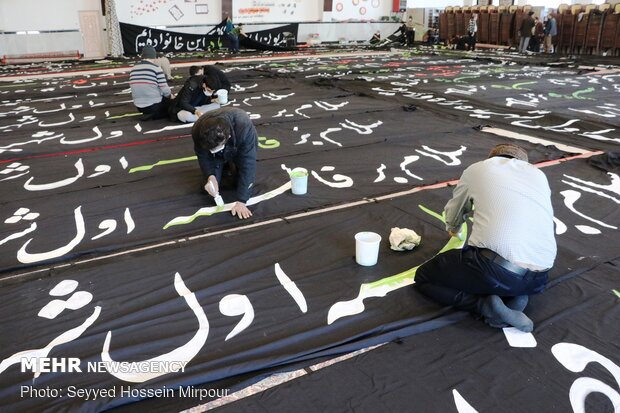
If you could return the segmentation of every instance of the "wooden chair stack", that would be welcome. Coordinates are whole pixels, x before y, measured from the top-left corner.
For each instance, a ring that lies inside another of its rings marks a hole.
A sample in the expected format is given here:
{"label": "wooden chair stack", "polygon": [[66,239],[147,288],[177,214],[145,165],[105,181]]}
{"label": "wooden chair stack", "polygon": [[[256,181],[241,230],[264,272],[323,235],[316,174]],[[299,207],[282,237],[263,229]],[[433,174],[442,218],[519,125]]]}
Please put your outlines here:
{"label": "wooden chair stack", "polygon": [[599,46],[599,50],[601,53],[605,53],[617,56],[620,51],[620,3],[617,3],[613,9],[607,4],[599,5],[600,9],[603,13],[603,21],[601,29],[601,37]]}
{"label": "wooden chair stack", "polygon": [[474,13],[478,13],[478,17],[477,24],[478,28],[477,37],[477,42],[482,43],[490,43],[489,37],[490,31],[490,17],[487,6],[475,6]]}
{"label": "wooden chair stack", "polygon": [[500,20],[500,16],[498,12],[498,7],[490,5],[492,6],[487,6],[488,14],[489,18],[488,39],[488,43],[495,44],[499,44]]}
{"label": "wooden chair stack", "polygon": [[[613,7],[608,3],[599,5],[561,4],[553,15],[557,21],[558,34],[554,40],[556,52],[567,54],[595,54],[620,55],[620,2]],[[520,7],[515,5],[508,7],[482,6],[448,7],[439,15],[439,31],[440,39],[444,41],[450,40],[455,36],[463,36],[468,34],[469,20],[474,13],[478,15],[477,23],[478,27],[477,42],[501,45],[518,46],[520,38],[519,29],[523,20],[531,9],[529,5]]]}
{"label": "wooden chair stack", "polygon": [[584,6],[579,4],[576,4],[571,7],[571,12],[576,18],[574,30],[572,38],[572,42],[571,53],[578,53],[582,52],[585,44],[585,39],[589,21],[589,10],[590,6],[597,7],[593,5]]}

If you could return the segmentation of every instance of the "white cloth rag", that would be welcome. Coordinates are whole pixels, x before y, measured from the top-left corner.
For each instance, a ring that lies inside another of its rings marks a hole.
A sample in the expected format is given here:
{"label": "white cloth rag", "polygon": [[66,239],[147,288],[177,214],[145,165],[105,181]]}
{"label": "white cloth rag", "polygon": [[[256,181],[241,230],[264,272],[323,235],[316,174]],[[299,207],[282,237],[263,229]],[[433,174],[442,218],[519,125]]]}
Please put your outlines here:
{"label": "white cloth rag", "polygon": [[421,236],[411,229],[394,227],[391,231],[389,238],[392,250],[399,251],[412,250],[416,246],[420,244],[421,240]]}

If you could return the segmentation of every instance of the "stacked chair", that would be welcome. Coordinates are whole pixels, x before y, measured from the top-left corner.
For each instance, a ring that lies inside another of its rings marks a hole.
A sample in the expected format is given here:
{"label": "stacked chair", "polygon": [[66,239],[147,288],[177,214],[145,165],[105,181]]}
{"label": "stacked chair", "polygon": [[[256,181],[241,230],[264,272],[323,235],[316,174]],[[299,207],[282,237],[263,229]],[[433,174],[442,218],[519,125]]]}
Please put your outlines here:
{"label": "stacked chair", "polygon": [[497,7],[490,5],[492,6],[487,6],[488,14],[489,18],[488,39],[488,43],[495,44],[499,44],[500,20],[500,16]]}
{"label": "stacked chair", "polygon": [[601,37],[599,47],[600,52],[613,55],[617,55],[620,50],[620,3],[615,5],[614,10],[607,4],[599,5],[600,9],[603,13],[603,20],[601,28]]}
{"label": "stacked chair", "polygon": [[[558,34],[555,40],[555,48],[557,52],[565,54],[602,54],[615,56],[620,54],[620,2],[613,7],[608,3],[599,5],[561,4],[553,15],[557,21]],[[478,14],[478,27],[477,42],[513,46],[518,45],[520,37],[519,30],[521,23],[531,9],[531,6],[514,6],[482,6],[448,7],[439,15],[439,33],[441,41],[449,41],[455,36],[467,36],[469,20],[473,14]]]}

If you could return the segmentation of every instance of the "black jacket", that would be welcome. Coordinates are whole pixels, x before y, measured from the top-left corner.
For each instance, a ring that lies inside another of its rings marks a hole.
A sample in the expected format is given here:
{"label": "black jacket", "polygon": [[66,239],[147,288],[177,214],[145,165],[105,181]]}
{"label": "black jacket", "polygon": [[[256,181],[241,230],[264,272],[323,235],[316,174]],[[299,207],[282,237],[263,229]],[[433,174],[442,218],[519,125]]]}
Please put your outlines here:
{"label": "black jacket", "polygon": [[175,98],[171,103],[169,109],[169,115],[171,120],[176,121],[178,120],[177,115],[181,110],[185,110],[191,113],[195,113],[196,107],[211,103],[211,97],[205,95],[202,86],[204,76],[200,75],[190,77],[186,82]]}
{"label": "black jacket", "polygon": [[230,82],[223,71],[213,65],[206,65],[203,67],[204,71],[204,75],[207,79],[207,84],[209,88],[215,91],[223,89],[230,91],[231,86]]}
{"label": "black jacket", "polygon": [[[225,107],[204,114],[195,122],[192,131],[192,136],[194,140],[194,150],[197,156],[199,164],[205,179],[213,174],[221,184],[221,175],[225,163],[231,161],[237,166],[237,200],[245,203],[251,196],[256,173],[256,158],[258,139],[256,130],[251,120],[245,111],[231,107]],[[222,151],[213,154],[208,150],[201,148],[196,139],[197,132],[206,121],[215,117],[222,117],[230,124],[232,133],[231,137]]]}

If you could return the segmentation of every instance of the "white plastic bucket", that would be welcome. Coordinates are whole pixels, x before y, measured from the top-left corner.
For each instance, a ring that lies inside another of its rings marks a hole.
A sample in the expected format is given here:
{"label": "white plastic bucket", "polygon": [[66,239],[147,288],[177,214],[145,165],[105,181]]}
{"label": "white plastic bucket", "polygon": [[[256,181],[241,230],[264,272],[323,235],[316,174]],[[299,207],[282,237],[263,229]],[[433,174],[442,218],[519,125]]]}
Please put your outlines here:
{"label": "white plastic bucket", "polygon": [[372,266],[377,263],[380,244],[382,239],[378,233],[364,231],[355,234],[356,248],[356,261],[359,265],[366,266]]}
{"label": "white plastic bucket", "polygon": [[221,89],[216,91],[217,99],[218,103],[222,105],[228,103],[228,91],[224,89]]}

